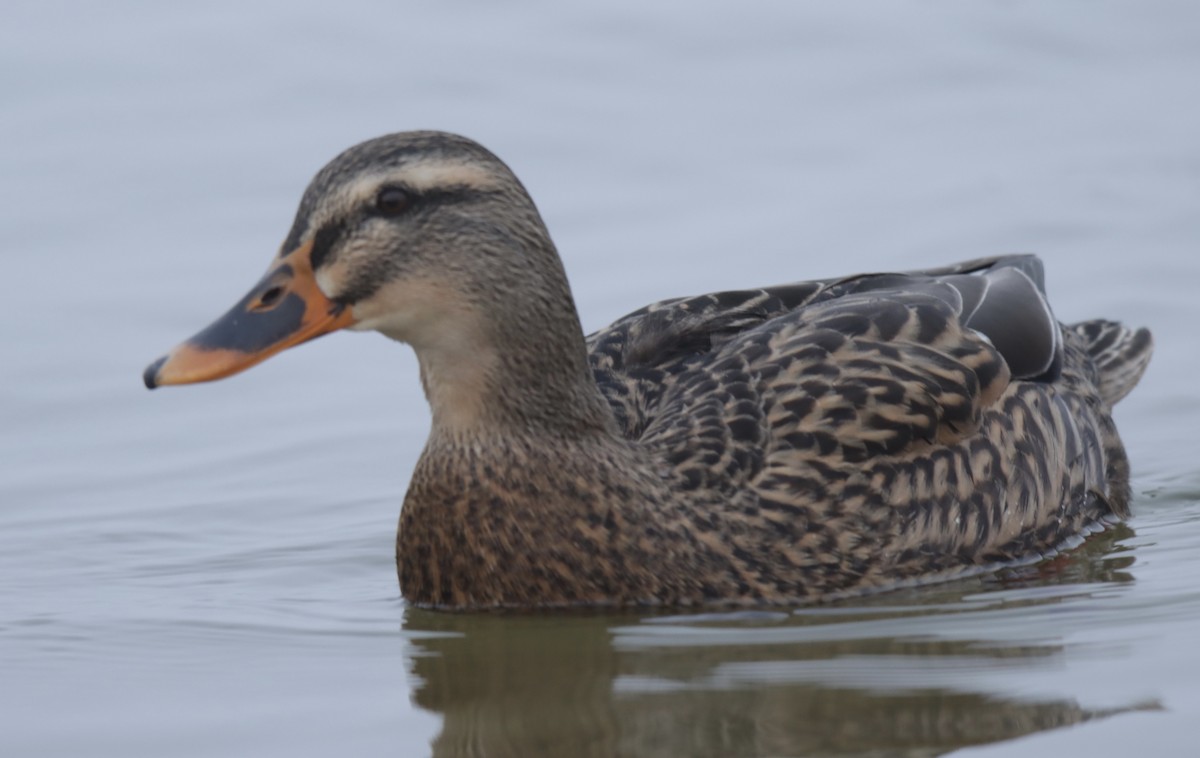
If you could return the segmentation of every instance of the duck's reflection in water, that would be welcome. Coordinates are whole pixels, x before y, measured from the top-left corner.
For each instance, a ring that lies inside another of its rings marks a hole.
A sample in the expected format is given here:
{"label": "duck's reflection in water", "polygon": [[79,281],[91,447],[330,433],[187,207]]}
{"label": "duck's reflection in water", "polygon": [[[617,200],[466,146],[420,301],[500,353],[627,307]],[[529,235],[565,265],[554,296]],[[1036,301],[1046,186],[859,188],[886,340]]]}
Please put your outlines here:
{"label": "duck's reflection in water", "polygon": [[[441,633],[417,640],[412,665],[416,704],[445,717],[432,749],[436,756],[570,756],[935,755],[1081,722],[1146,705],[1091,711],[1071,699],[1029,699],[1011,696],[1025,676],[1053,664],[1065,654],[1061,645],[1009,640],[987,632],[998,617],[1009,630],[1023,613],[1031,626],[1048,607],[1131,579],[1123,570],[1131,560],[1113,552],[1114,541],[1131,533],[1122,527],[1063,560],[1021,572],[943,589],[807,611],[662,617],[571,614],[513,615],[457,615],[408,610],[406,630]],[[1062,592],[1046,592],[1048,583]]]}

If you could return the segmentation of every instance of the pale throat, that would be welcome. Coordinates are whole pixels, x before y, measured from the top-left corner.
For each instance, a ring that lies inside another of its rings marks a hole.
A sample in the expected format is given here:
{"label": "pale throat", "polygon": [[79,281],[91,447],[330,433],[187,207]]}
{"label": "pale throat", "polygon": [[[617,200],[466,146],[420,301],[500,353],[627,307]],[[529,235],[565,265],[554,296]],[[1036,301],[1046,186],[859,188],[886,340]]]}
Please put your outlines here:
{"label": "pale throat", "polygon": [[408,278],[387,283],[369,299],[352,306],[357,322],[352,328],[357,331],[373,330],[412,346],[419,360],[422,384],[432,412],[434,428],[457,434],[468,433],[484,424],[495,388],[498,354],[478,308],[450,286],[434,280]]}
{"label": "pale throat", "polygon": [[458,436],[471,435],[481,430],[487,422],[494,388],[495,370],[497,362],[495,350],[489,345],[474,345],[465,342],[453,345],[442,344],[417,350],[422,384],[432,413],[434,429],[452,433]]}

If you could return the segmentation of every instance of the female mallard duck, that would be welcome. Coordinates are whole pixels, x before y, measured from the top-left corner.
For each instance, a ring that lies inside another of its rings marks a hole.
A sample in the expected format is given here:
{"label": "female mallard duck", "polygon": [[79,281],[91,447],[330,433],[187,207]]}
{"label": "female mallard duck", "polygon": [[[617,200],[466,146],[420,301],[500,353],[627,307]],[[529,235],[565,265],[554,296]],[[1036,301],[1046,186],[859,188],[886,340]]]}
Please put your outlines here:
{"label": "female mallard duck", "polygon": [[1060,326],[1044,300],[1041,262],[1032,256],[1001,256],[918,273],[865,275],[670,300],[648,306],[585,339],[560,260],[531,198],[505,163],[471,140],[438,132],[412,132],[381,137],[348,149],[319,172],[305,193],[290,232],[269,272],[228,314],[145,370],[147,387],[212,380],[233,374],[291,346],[337,329],[375,330],[414,347],[432,414],[431,433],[402,507],[396,559],[403,593],[414,604],[446,608],[790,603],[933,580],[1041,557],[1128,511],[1128,465],[1110,410],[1137,383],[1151,355],[1151,334],[1103,320]]}

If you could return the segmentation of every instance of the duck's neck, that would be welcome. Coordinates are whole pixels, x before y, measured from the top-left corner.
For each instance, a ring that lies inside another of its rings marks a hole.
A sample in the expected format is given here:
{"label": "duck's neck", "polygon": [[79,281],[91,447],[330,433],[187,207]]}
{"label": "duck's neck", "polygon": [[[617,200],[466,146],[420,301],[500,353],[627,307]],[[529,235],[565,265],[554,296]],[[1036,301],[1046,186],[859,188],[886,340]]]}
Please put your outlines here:
{"label": "duck's neck", "polygon": [[610,409],[599,392],[587,363],[582,336],[563,333],[577,321],[570,323],[527,324],[525,330],[512,329],[502,338],[467,339],[418,352],[422,384],[432,412],[434,434],[459,438],[486,437],[523,430],[550,436],[570,436],[615,430]]}
{"label": "duck's neck", "polygon": [[541,259],[538,265],[516,273],[509,281],[493,282],[478,300],[444,293],[439,299],[438,316],[412,343],[420,363],[422,384],[431,408],[434,438],[466,439],[527,432],[547,439],[617,433],[611,410],[595,384],[577,312],[560,262],[552,248],[527,255]]}

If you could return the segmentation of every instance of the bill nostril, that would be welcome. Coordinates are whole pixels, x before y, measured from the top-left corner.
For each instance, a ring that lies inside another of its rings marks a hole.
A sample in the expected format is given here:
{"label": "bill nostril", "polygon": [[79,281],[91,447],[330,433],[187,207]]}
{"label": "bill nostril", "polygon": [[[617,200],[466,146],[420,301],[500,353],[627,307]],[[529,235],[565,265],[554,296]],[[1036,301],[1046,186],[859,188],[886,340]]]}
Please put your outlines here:
{"label": "bill nostril", "polygon": [[261,294],[254,308],[268,308],[276,304],[279,300],[283,293],[283,288],[280,286],[272,286]]}

